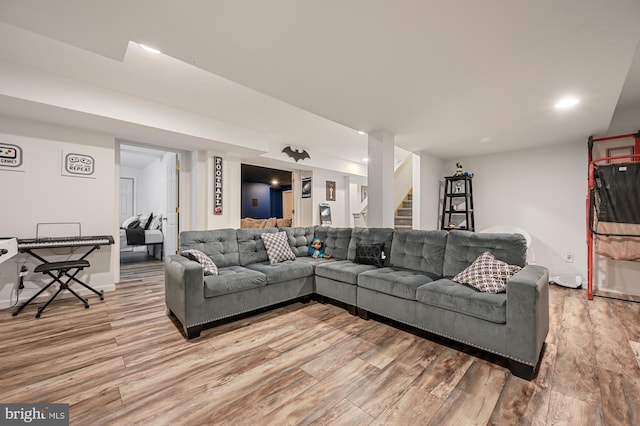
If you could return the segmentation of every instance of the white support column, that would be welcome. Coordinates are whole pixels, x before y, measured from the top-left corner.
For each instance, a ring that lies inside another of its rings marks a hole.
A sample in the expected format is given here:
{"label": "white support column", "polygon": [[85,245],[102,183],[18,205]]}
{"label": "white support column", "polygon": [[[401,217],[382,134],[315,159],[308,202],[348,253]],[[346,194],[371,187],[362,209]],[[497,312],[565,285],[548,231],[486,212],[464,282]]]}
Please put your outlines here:
{"label": "white support column", "polygon": [[208,176],[207,163],[208,155],[206,151],[195,151],[191,153],[191,162],[190,166],[191,176],[191,208],[192,206],[190,229],[207,229],[207,195],[208,187],[207,182]]}
{"label": "white support column", "polygon": [[[419,213],[419,219],[420,229],[431,230],[438,229],[439,226],[438,219],[441,207],[440,202],[440,181],[443,180],[443,173],[445,162],[438,158],[424,152],[419,152],[420,160],[420,183],[418,199],[421,206]],[[416,191],[414,189],[414,201]]]}
{"label": "white support column", "polygon": [[421,224],[421,205],[421,176],[420,155],[411,153],[412,161],[412,210],[412,225],[413,229],[422,229]]}
{"label": "white support column", "polygon": [[387,131],[383,130],[379,130],[368,134],[368,210],[367,223],[369,227],[394,227],[394,181],[395,177],[394,172],[394,135]]}

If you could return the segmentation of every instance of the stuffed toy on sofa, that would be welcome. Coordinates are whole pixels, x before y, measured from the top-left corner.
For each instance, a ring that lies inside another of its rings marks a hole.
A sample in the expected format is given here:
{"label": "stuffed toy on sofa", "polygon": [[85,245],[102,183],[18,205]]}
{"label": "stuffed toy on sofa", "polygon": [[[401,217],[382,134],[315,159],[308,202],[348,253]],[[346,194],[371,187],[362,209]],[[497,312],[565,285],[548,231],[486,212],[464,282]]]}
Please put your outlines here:
{"label": "stuffed toy on sofa", "polygon": [[318,238],[314,238],[309,248],[309,255],[315,259],[324,258],[328,259],[332,256],[325,254],[325,248],[322,240]]}

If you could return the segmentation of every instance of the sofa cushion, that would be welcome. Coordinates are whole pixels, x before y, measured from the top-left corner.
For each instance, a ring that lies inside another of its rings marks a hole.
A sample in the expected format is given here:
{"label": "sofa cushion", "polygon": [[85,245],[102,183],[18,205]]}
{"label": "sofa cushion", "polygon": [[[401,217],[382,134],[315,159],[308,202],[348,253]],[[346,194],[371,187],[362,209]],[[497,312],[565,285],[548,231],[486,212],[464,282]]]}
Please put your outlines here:
{"label": "sofa cushion", "polygon": [[277,218],[276,223],[276,227],[280,228],[291,227],[292,225],[292,218]]}
{"label": "sofa cushion", "polygon": [[232,229],[220,229],[218,230],[196,231],[184,231],[179,233],[179,250],[184,251],[190,249],[195,249],[202,252],[211,258],[218,268],[222,268],[228,266],[239,265],[239,251],[236,230]]}
{"label": "sofa cushion", "polygon": [[313,266],[310,263],[287,260],[282,262],[273,264],[264,262],[260,263],[246,265],[246,268],[262,273],[266,276],[267,284],[273,284],[292,280],[312,276],[314,272]]}
{"label": "sofa cushion", "polygon": [[416,291],[416,300],[421,303],[457,312],[475,317],[495,323],[506,323],[506,293],[492,294],[480,292],[470,287],[445,278],[418,287]]}
{"label": "sofa cushion", "polygon": [[480,291],[488,293],[498,293],[506,291],[507,283],[508,279],[521,270],[520,266],[510,265],[497,259],[491,253],[487,251],[480,256],[468,267],[453,278],[453,281],[460,283],[469,285]]}
{"label": "sofa cushion", "polygon": [[367,244],[358,244],[356,247],[356,252],[354,260],[355,263],[370,265],[378,267],[382,267],[384,262],[383,256],[384,250],[384,242],[379,243]]}
{"label": "sofa cushion", "polygon": [[203,268],[204,275],[218,275],[218,271],[217,267],[213,261],[205,254],[198,250],[193,249],[189,249],[181,252],[180,254],[185,257],[189,259],[197,262],[201,264]]}
{"label": "sofa cushion", "polygon": [[[315,237],[319,238],[324,242],[326,255],[331,255],[334,259],[343,260],[347,258],[349,246],[352,236],[352,228],[338,228],[323,226],[318,226],[315,233]],[[354,253],[355,251],[355,245],[354,247]]]}
{"label": "sofa cushion", "polygon": [[332,259],[324,259],[326,258],[315,259],[310,256],[306,256],[308,257],[296,257],[296,259],[294,262],[298,263],[307,264],[311,265],[315,273],[316,266],[323,263],[333,261]]}
{"label": "sofa cushion", "polygon": [[289,245],[288,238],[286,232],[282,231],[281,232],[271,233],[262,233],[261,237],[266,248],[269,261],[272,264],[278,263],[287,260],[295,260],[296,256],[292,251]]}
{"label": "sofa cushion", "polygon": [[422,285],[431,282],[438,277],[417,271],[413,271],[404,269],[388,267],[363,272],[358,275],[357,284],[360,287],[401,298],[409,300],[416,300],[416,289]]}
{"label": "sofa cushion", "polygon": [[524,266],[526,258],[526,241],[524,236],[520,234],[494,233],[477,233],[466,231],[452,230],[447,238],[443,269],[443,276],[448,277],[453,277],[462,271],[472,263],[485,251],[489,251],[498,259],[511,265]]}
{"label": "sofa cushion", "polygon": [[350,284],[356,285],[358,276],[361,273],[365,271],[376,269],[376,266],[357,264],[351,261],[345,260],[331,260],[326,262],[321,263],[316,266],[315,271],[316,275],[337,281]]}
{"label": "sofa cushion", "polygon": [[434,231],[416,230],[395,230],[389,256],[391,266],[435,274],[439,276],[443,276],[443,264],[448,232],[443,230]]}
{"label": "sofa cushion", "polygon": [[364,244],[373,244],[384,243],[384,266],[389,266],[389,259],[388,259],[391,248],[394,230],[390,228],[367,228],[356,227],[353,230],[348,248],[348,253],[347,260],[355,260],[357,246]]}
{"label": "sofa cushion", "polygon": [[243,266],[254,263],[264,262],[269,260],[266,248],[263,242],[261,235],[264,233],[274,233],[278,232],[278,228],[268,228],[264,229],[252,228],[237,230],[237,235],[239,254],[239,264]]}
{"label": "sofa cushion", "polygon": [[281,230],[287,233],[289,244],[293,252],[299,257],[308,256],[308,249],[314,237],[315,227],[291,227],[289,228],[284,228]]}
{"label": "sofa cushion", "polygon": [[247,229],[248,228],[264,228],[264,224],[266,221],[266,219],[243,218],[242,218],[241,221],[241,228]]}
{"label": "sofa cushion", "polygon": [[267,279],[265,275],[257,271],[248,269],[240,266],[231,266],[223,268],[219,268],[217,276],[212,275],[204,277],[204,295],[206,298],[253,289],[267,284]]}

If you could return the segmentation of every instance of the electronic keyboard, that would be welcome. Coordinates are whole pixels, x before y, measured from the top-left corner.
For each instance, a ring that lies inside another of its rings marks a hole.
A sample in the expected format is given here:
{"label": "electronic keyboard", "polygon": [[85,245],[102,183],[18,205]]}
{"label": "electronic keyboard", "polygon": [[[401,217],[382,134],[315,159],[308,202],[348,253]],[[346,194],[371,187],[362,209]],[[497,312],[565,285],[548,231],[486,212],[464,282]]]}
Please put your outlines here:
{"label": "electronic keyboard", "polygon": [[22,239],[18,239],[18,251],[24,251],[32,249],[37,249],[70,247],[89,246],[97,246],[114,244],[114,238],[110,235],[101,235],[97,236],[53,237]]}

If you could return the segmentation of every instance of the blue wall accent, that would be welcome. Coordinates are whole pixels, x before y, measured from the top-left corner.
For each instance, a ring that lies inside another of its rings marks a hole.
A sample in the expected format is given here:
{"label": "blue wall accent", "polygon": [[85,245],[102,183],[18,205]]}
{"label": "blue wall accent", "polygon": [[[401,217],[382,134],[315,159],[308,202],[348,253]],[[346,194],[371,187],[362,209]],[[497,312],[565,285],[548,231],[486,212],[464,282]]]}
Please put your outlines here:
{"label": "blue wall accent", "polygon": [[279,187],[278,189],[271,188],[270,196],[271,204],[271,217],[281,218],[283,217],[282,200],[283,196],[282,195],[282,191]]}
{"label": "blue wall accent", "polygon": [[[249,218],[264,219],[272,217],[283,218],[282,192],[286,190],[290,190],[291,186],[284,186],[277,188],[272,188],[269,184],[242,182],[241,207],[241,218]],[[252,198],[258,199],[258,207],[252,206]]]}
{"label": "blue wall accent", "polygon": [[[242,183],[241,217],[244,218],[249,217],[259,219],[265,219],[271,217],[271,206],[270,185],[259,183]],[[252,206],[252,199],[257,199],[257,207]]]}

